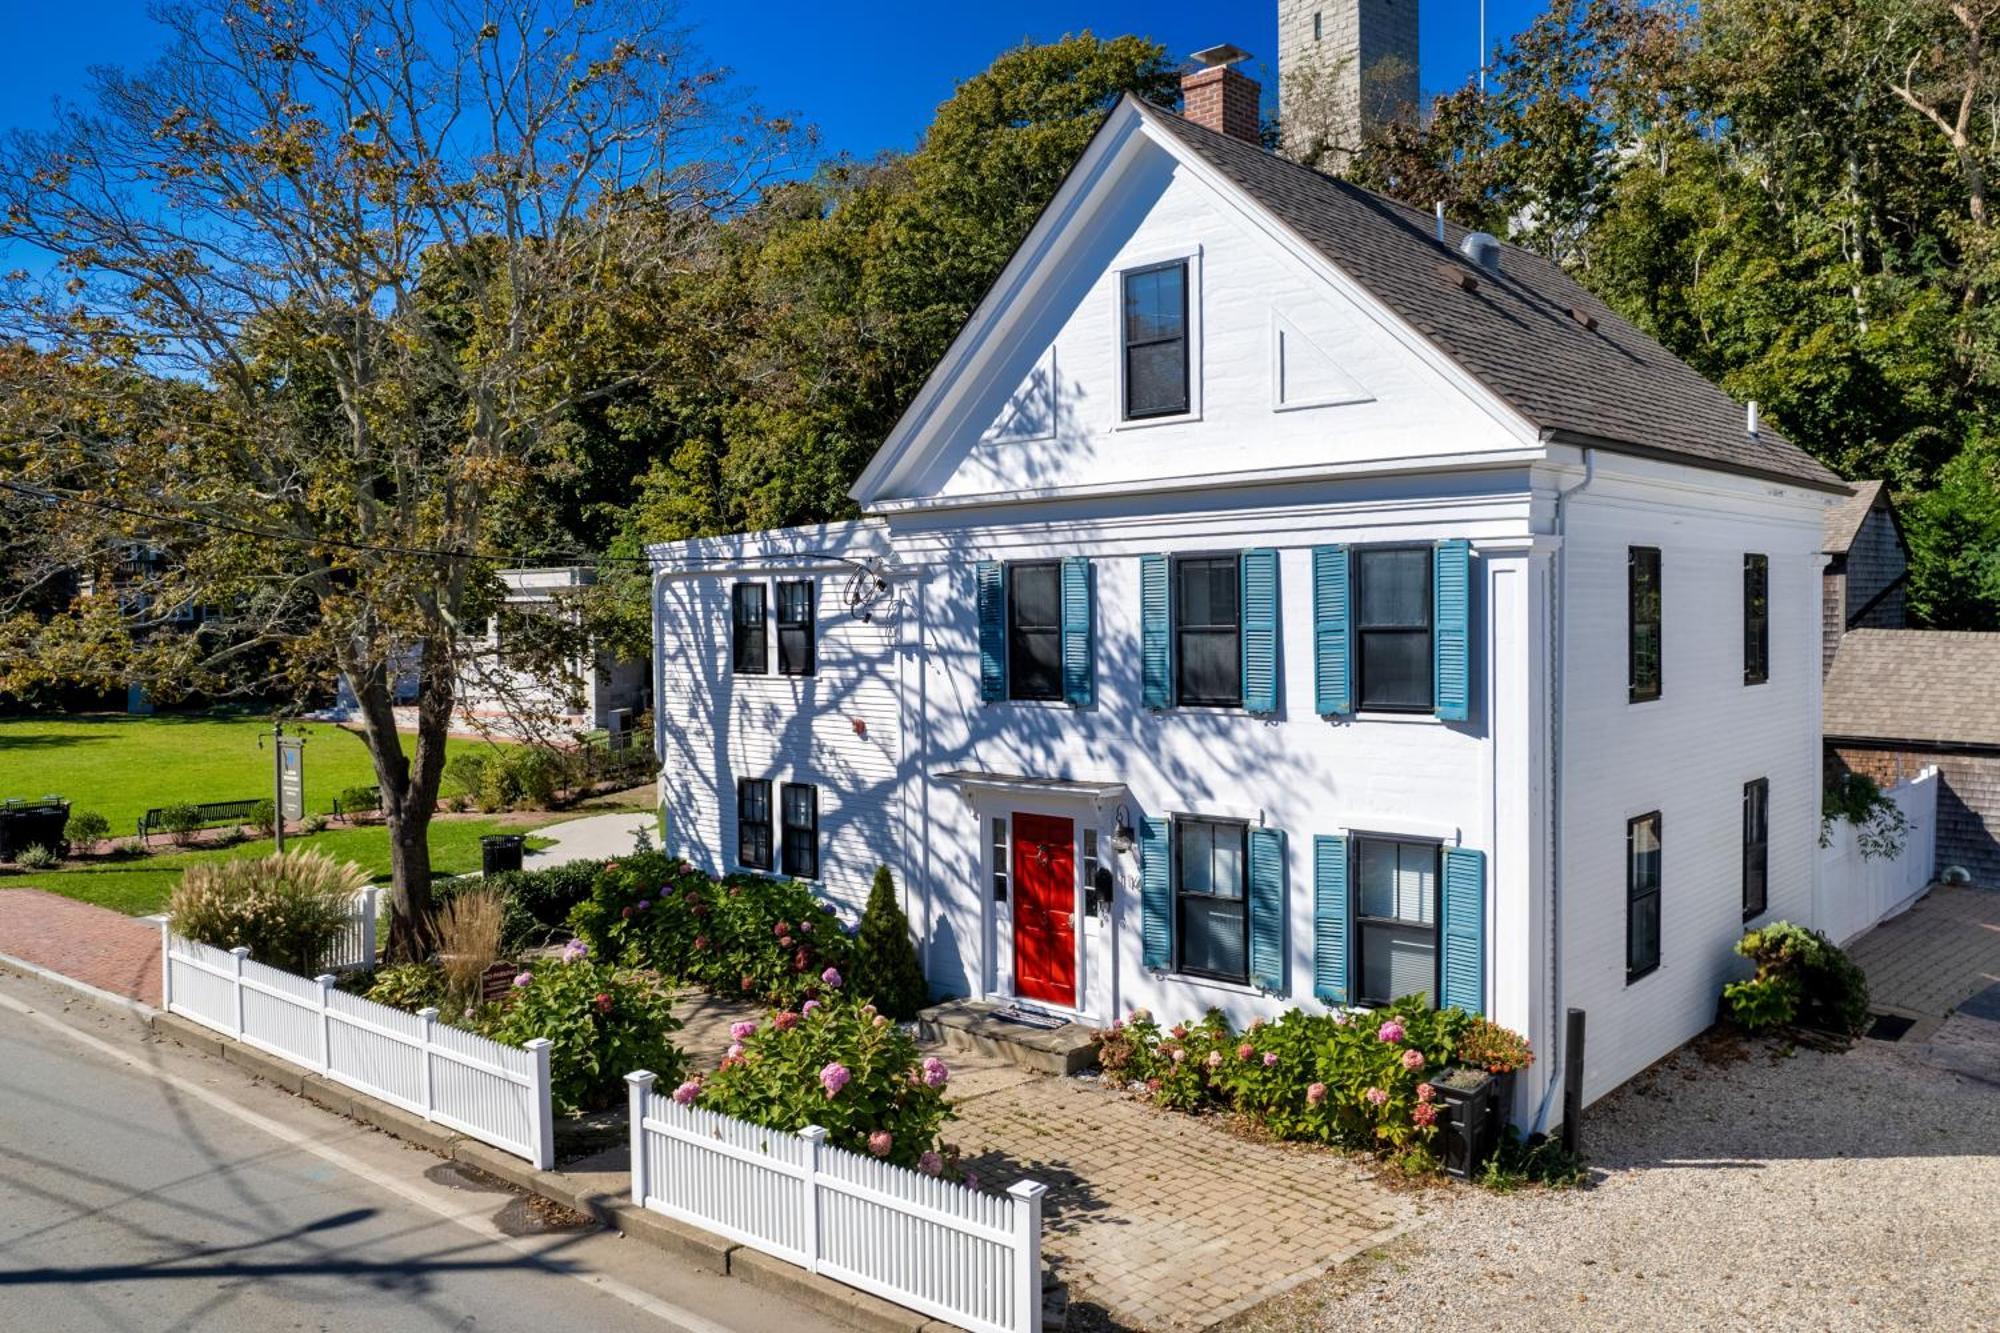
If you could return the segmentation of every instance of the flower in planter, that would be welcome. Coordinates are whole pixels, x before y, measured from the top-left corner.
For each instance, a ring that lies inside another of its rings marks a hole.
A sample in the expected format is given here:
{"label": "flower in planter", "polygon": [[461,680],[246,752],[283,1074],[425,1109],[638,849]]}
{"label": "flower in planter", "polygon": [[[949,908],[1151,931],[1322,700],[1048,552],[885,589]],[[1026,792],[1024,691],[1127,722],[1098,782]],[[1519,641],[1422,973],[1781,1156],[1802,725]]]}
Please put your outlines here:
{"label": "flower in planter", "polygon": [[944,1062],[934,1056],[926,1056],[921,1065],[921,1077],[925,1086],[933,1088],[944,1086],[949,1078],[949,1071]]}
{"label": "flower in planter", "polygon": [[841,987],[843,983],[842,976],[836,968],[829,966],[820,975],[821,981],[829,987],[837,989]]}
{"label": "flower in planter", "polygon": [[1378,1087],[1370,1087],[1364,1094],[1367,1101],[1372,1105],[1379,1107],[1385,1104],[1389,1099],[1389,1094],[1384,1090]]}
{"label": "flower in planter", "polygon": [[701,1094],[702,1086],[700,1080],[689,1080],[680,1084],[672,1094],[672,1099],[678,1104],[685,1106],[693,1104]]}
{"label": "flower in planter", "polygon": [[921,1173],[931,1176],[940,1176],[943,1168],[943,1161],[939,1153],[933,1150],[926,1150],[918,1159],[917,1168]]}
{"label": "flower in planter", "polygon": [[1405,1051],[1401,1059],[1404,1069],[1413,1072],[1424,1067],[1425,1059],[1423,1053],[1419,1050],[1413,1048]]}
{"label": "flower in planter", "polygon": [[1377,1036],[1381,1042],[1393,1044],[1402,1040],[1405,1034],[1405,1030],[1401,1024],[1392,1019],[1384,1022],[1378,1029]]}
{"label": "flower in planter", "polygon": [[513,978],[512,985],[517,988],[525,988],[533,982],[533,974],[529,971],[522,971]]}
{"label": "flower in planter", "polygon": [[1420,1103],[1429,1103],[1433,1101],[1436,1095],[1436,1088],[1431,1084],[1427,1082],[1418,1085],[1416,1093]]}
{"label": "flower in planter", "polygon": [[1324,1103],[1328,1092],[1327,1086],[1322,1082],[1314,1082],[1307,1087],[1306,1094],[1308,1104],[1316,1107]]}
{"label": "flower in planter", "polygon": [[1266,1052],[1263,1057],[1263,1063],[1266,1068],[1271,1068],[1276,1066],[1279,1061],[1278,1055],[1274,1052]]}
{"label": "flower in planter", "polygon": [[822,1068],[818,1077],[828,1097],[834,1097],[847,1085],[851,1078],[851,1073],[845,1066],[837,1062],[833,1062]]}
{"label": "flower in planter", "polygon": [[1426,1102],[1421,1102],[1412,1109],[1412,1119],[1419,1127],[1430,1127],[1435,1123],[1439,1109],[1434,1103]]}
{"label": "flower in planter", "polygon": [[755,1021],[744,1020],[731,1024],[730,1033],[733,1041],[740,1043],[756,1032],[758,1025]]}
{"label": "flower in planter", "polygon": [[868,1136],[868,1145],[870,1153],[879,1158],[887,1157],[893,1146],[893,1136],[888,1130],[876,1130]]}

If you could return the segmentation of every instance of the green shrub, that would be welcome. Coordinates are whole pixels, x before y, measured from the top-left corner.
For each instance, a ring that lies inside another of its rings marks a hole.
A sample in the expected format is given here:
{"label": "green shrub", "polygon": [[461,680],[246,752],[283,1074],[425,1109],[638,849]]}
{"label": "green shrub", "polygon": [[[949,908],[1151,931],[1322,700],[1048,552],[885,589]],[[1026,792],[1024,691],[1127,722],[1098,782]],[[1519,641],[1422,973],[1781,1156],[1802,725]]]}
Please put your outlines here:
{"label": "green shrub", "polygon": [[1483,1167],[1478,1183],[1494,1192],[1506,1193],[1530,1184],[1559,1189],[1580,1184],[1585,1175],[1580,1159],[1562,1148],[1561,1140],[1540,1135],[1524,1141],[1517,1129],[1511,1125],[1504,1128],[1498,1148]]}
{"label": "green shrub", "polygon": [[362,815],[379,810],[380,796],[378,788],[367,786],[352,786],[342,790],[337,797],[342,816],[352,822],[358,820]]}
{"label": "green shrub", "polygon": [[304,818],[299,825],[301,833],[308,836],[324,832],[328,826],[329,821],[324,815],[312,814]]}
{"label": "green shrub", "polygon": [[251,811],[247,821],[251,828],[261,837],[273,836],[277,822],[277,811],[274,803],[270,798],[258,801]]}
{"label": "green shrub", "polygon": [[950,1072],[941,1059],[923,1056],[912,1037],[870,1005],[858,1004],[833,987],[823,1000],[808,1001],[801,1011],[783,1010],[762,1023],[741,1023],[731,1030],[735,1041],[718,1072],[672,1089],[676,1100],[780,1130],[797,1131],[813,1124],[825,1128],[833,1145],[939,1175],[945,1166],[937,1135],[951,1113],[944,1094]]}
{"label": "green shrub", "polygon": [[1865,859],[1891,859],[1901,854],[1906,842],[1909,822],[1895,802],[1884,793],[1876,782],[1865,774],[1846,771],[1830,777],[1823,791],[1820,845],[1824,847],[1830,845],[1832,825],[1836,820],[1844,820],[1856,827],[1858,848]]}
{"label": "green shrub", "polygon": [[178,846],[185,846],[190,844],[203,825],[203,814],[197,805],[190,803],[175,803],[162,808],[160,812],[159,827],[168,833],[171,842]]}
{"label": "green shrub", "polygon": [[565,951],[563,960],[538,964],[517,976],[511,996],[484,1012],[480,1026],[493,1039],[517,1045],[538,1037],[550,1040],[552,1097],[558,1109],[567,1114],[610,1107],[626,1097],[625,1074],[642,1069],[652,1070],[670,1087],[681,1081],[686,1059],[669,1036],[681,1027],[665,990],[650,976],[590,960],[588,947],[579,941]]}
{"label": "green shrub", "polygon": [[1782,920],[1743,934],[1735,950],[1757,966],[1753,979],[1724,986],[1724,999],[1737,1023],[1754,1030],[1798,1022],[1827,1031],[1850,1035],[1863,1031],[1869,1023],[1869,993],[1865,974],[1823,934]]}
{"label": "green shrub", "polygon": [[80,811],[71,814],[65,825],[65,838],[72,847],[85,853],[94,853],[110,834],[109,820],[101,813],[94,811]]}
{"label": "green shrub", "polygon": [[15,862],[21,869],[33,871],[49,869],[59,864],[62,858],[58,850],[42,844],[30,844],[20,849],[15,855]]}
{"label": "green shrub", "polygon": [[448,758],[443,771],[441,784],[449,795],[465,798],[468,802],[478,794],[482,785],[486,763],[484,754],[478,751],[464,750],[453,754]]}
{"label": "green shrub", "polygon": [[355,894],[369,883],[366,872],[352,863],[341,863],[321,852],[304,847],[284,854],[191,865],[173,892],[168,915],[174,933],[219,948],[248,947],[252,959],[302,975],[313,976],[347,920]]}
{"label": "green shrub", "polygon": [[929,1002],[929,990],[915,949],[908,920],[899,903],[889,867],[878,866],[855,942],[851,987],[854,993],[870,1000],[890,1018],[901,1021],[912,1020]]}
{"label": "green shrub", "polygon": [[539,870],[506,872],[485,878],[484,884],[502,893],[504,907],[503,946],[515,950],[546,944],[554,934],[564,928],[572,909],[589,897],[604,869],[600,863],[584,861]]}
{"label": "green shrub", "polygon": [[441,967],[431,963],[413,963],[386,966],[378,970],[366,992],[366,999],[412,1012],[426,1008],[441,1007],[447,997],[448,981]]}
{"label": "green shrub", "polygon": [[564,766],[562,756],[544,747],[524,744],[509,747],[500,751],[501,764],[508,773],[514,802],[532,808],[547,808],[553,801],[563,782]]}

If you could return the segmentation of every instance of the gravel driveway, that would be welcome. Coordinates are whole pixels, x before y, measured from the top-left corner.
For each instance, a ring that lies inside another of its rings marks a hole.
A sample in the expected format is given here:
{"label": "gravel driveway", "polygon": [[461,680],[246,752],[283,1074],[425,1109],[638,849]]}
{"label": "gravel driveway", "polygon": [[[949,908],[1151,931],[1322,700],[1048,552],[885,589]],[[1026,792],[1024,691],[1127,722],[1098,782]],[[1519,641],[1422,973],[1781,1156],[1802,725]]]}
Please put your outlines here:
{"label": "gravel driveway", "polygon": [[1960,1015],[1930,1043],[1910,1048],[1865,1040],[1843,1054],[1708,1041],[1680,1053],[1592,1109],[1585,1137],[1593,1184],[1575,1191],[1495,1195],[1467,1189],[1427,1191],[1414,1233],[1235,1322],[1235,1330],[1518,1328],[1771,1329],[2000,1328],[2000,1080],[2000,1024]]}

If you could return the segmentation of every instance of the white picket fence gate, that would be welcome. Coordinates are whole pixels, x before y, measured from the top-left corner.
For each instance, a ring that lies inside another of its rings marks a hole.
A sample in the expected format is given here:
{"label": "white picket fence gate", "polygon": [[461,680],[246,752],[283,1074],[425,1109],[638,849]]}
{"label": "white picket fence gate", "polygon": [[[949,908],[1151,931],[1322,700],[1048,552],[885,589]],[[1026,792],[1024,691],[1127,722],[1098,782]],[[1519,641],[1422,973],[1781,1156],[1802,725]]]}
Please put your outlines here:
{"label": "white picket fence gate", "polygon": [[1828,845],[1820,849],[1818,928],[1836,943],[1844,944],[1882,920],[1906,910],[1932,883],[1935,869],[1939,770],[1933,766],[1883,792],[1899,807],[1909,824],[1902,853],[1894,858],[1869,859],[1862,855],[1855,827],[1843,820],[1833,822]]}
{"label": "white picket fence gate", "polygon": [[436,1008],[411,1013],[338,990],[331,973],[310,979],[250,960],[246,949],[222,950],[177,936],[163,923],[163,1008],[297,1065],[531,1161],[540,1170],[554,1167],[549,1041],[537,1037],[519,1049],[439,1023]]}
{"label": "white picket fence gate", "polygon": [[326,971],[336,973],[374,967],[377,955],[377,929],[380,887],[370,886],[358,892],[353,899],[349,917],[322,964]]}
{"label": "white picket fence gate", "polygon": [[999,1197],[829,1146],[823,1129],[783,1132],[678,1103],[652,1089],[657,1076],[644,1071],[629,1075],[632,1197],[637,1204],[976,1333],[1040,1333],[1042,1322],[1040,1239],[1044,1185],[1023,1180]]}

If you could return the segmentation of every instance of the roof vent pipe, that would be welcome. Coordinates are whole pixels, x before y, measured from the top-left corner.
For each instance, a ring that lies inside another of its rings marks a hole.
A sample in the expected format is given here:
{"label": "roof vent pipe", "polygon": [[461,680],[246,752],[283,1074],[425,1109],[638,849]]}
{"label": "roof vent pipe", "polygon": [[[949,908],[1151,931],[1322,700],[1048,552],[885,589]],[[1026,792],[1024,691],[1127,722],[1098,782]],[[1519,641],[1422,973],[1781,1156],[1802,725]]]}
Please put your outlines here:
{"label": "roof vent pipe", "polygon": [[1459,249],[1463,255],[1488,272],[1498,274],[1501,270],[1501,245],[1497,238],[1488,233],[1476,231],[1467,234],[1460,243]]}
{"label": "roof vent pipe", "polygon": [[1436,234],[1436,240],[1441,245],[1446,244],[1446,225],[1444,205],[1442,199],[1435,202]]}
{"label": "roof vent pipe", "polygon": [[1747,404],[1747,436],[1754,441],[1760,437],[1760,409],[1757,401],[1753,400]]}

